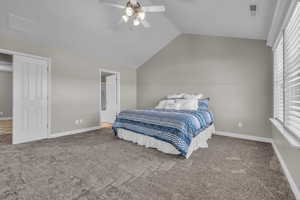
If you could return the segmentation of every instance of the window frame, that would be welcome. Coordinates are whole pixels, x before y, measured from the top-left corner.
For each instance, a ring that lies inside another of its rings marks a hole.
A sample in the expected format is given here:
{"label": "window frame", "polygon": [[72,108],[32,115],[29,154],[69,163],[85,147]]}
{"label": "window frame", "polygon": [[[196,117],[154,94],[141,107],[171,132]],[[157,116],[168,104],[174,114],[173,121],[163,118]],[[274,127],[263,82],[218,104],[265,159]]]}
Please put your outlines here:
{"label": "window frame", "polygon": [[[284,77],[284,34],[282,33],[280,33],[278,39],[279,37],[279,41],[276,46],[276,47],[273,52],[273,94],[273,99],[274,103],[273,108],[273,118],[277,120],[283,125],[284,125],[284,120],[285,106],[285,97],[284,92],[285,92],[284,88],[285,88],[284,82],[285,84]],[[282,44],[282,55],[281,53],[282,59],[282,75],[281,73],[282,79],[282,84],[280,92],[279,90],[275,95],[275,87],[281,87],[277,85],[279,84],[278,78],[279,80],[280,74],[276,71],[278,68],[278,62],[277,64],[278,58],[275,57],[276,54],[277,56],[277,52],[275,52],[280,44],[281,42]],[[278,96],[275,96],[276,94],[279,95],[279,94],[282,95],[283,102],[282,105],[282,119],[280,119],[279,114],[279,106],[277,109],[275,106],[275,98],[277,101],[277,105],[279,105],[278,100],[279,102]],[[277,68],[275,70],[275,64]]]}
{"label": "window frame", "polygon": [[[293,131],[287,126],[286,122],[287,112],[286,114],[287,102],[287,95],[286,91],[287,91],[286,85],[287,79],[288,74],[286,74],[286,35],[285,35],[287,27],[288,27],[291,21],[292,17],[296,11],[296,9],[300,9],[300,1],[297,1],[293,7],[290,14],[286,20],[285,26],[281,30],[277,37],[277,39],[273,48],[273,105],[273,119],[270,120],[276,128],[277,128],[293,147],[300,149],[300,131],[298,132]],[[282,82],[283,80],[282,90],[275,92],[278,87],[278,69],[280,69],[278,66],[278,54],[278,48],[282,41],[282,52],[279,56],[282,56],[282,73]],[[279,114],[280,104],[278,104],[278,100],[279,96],[276,96],[282,92],[283,104],[283,113],[282,120],[280,119]],[[300,15],[299,18],[300,20]]]}

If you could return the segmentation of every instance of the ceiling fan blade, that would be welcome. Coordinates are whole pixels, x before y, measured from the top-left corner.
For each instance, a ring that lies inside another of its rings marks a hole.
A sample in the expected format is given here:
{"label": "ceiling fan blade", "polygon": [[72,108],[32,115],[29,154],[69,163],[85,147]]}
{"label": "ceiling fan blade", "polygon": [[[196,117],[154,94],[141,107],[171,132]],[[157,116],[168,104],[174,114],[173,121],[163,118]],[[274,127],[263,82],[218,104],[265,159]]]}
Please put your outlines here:
{"label": "ceiling fan blade", "polygon": [[99,0],[100,3],[104,5],[117,8],[124,9],[125,9],[125,6],[118,4],[108,2],[102,1],[104,0]]}
{"label": "ceiling fan blade", "polygon": [[142,11],[149,12],[164,12],[166,10],[165,7],[166,6],[148,6],[141,8],[144,10]]}
{"label": "ceiling fan blade", "polygon": [[121,25],[122,23],[126,23],[123,18],[121,18],[118,23],[117,25]]}
{"label": "ceiling fan blade", "polygon": [[144,27],[146,28],[150,28],[151,26],[148,21],[144,20],[141,21],[141,22]]}

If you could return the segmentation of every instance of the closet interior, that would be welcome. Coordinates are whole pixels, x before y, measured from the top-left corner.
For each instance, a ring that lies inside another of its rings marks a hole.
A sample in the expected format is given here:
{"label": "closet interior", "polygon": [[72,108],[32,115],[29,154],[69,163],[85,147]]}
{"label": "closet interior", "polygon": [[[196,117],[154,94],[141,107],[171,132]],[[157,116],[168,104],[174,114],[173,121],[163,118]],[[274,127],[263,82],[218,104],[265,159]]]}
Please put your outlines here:
{"label": "closet interior", "polygon": [[13,105],[13,66],[13,56],[11,55],[0,53],[0,143],[7,143],[11,144],[12,140],[12,135]]}

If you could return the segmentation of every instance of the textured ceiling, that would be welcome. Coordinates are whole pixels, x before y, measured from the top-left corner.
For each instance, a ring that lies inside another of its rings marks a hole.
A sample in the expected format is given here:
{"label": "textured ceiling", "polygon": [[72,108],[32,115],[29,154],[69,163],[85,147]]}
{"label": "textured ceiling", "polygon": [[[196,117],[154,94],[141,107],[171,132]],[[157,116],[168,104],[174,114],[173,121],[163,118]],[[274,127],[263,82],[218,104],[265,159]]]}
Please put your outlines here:
{"label": "textured ceiling", "polygon": [[[185,33],[211,35],[257,39],[266,39],[272,19],[276,0],[151,0],[140,0],[144,5],[161,4],[165,4],[167,10],[165,14],[148,14],[147,19],[152,25],[151,29],[146,29],[139,27],[130,30],[126,24],[117,25],[120,20],[122,14],[122,10],[112,8],[99,4],[98,0],[0,0],[0,34],[9,35],[20,39],[24,39],[55,48],[61,48],[78,52],[84,55],[91,55],[96,56],[110,65],[118,67],[131,67],[136,68],[140,66],[148,60],[161,49],[180,34]],[[249,6],[252,2],[258,5],[258,12],[256,17],[251,17],[249,13]],[[114,2],[125,4],[127,0],[110,0]],[[15,20],[15,16],[24,18],[22,22]]]}

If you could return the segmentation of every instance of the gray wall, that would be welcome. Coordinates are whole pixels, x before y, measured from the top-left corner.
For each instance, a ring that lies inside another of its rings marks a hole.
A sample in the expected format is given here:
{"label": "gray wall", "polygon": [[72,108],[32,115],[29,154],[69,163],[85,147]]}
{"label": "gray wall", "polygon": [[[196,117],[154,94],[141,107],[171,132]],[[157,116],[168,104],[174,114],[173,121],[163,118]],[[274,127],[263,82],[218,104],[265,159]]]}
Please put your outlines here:
{"label": "gray wall", "polygon": [[[178,37],[150,60],[137,70],[138,78],[137,82],[138,90],[138,95],[137,99],[139,108],[149,108],[155,106],[158,100],[169,94],[180,92],[198,93],[202,93],[206,96],[211,98],[211,108],[215,114],[216,124],[216,129],[220,131],[234,132],[239,133],[263,137],[271,137],[271,126],[268,120],[272,114],[272,53],[271,49],[267,47],[265,41],[202,36],[191,35],[186,34]],[[237,122],[241,122],[245,125],[240,129]]]}
{"label": "gray wall", "polygon": [[2,117],[0,114],[0,118],[3,117],[12,117],[12,74],[13,73],[9,72],[0,71],[0,112],[4,112],[3,113]]}
{"label": "gray wall", "polygon": [[281,155],[290,173],[298,187],[299,191],[300,189],[300,173],[299,169],[300,157],[300,150],[298,149],[293,148],[278,130],[275,126],[273,126],[272,131],[273,137],[273,141]]}
{"label": "gray wall", "polygon": [[[87,57],[71,52],[58,49],[52,49],[22,40],[16,40],[10,37],[0,36],[0,49],[7,49],[52,58],[52,133],[54,133],[82,128],[97,126],[99,125],[99,91],[100,93],[99,85],[100,81],[99,68],[114,70],[120,72],[121,80],[121,109],[130,109],[136,107],[136,70],[134,69],[122,68],[122,69],[109,66],[102,60],[98,60],[97,57]],[[83,119],[83,123],[79,126],[75,125],[75,119]]]}

